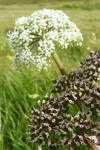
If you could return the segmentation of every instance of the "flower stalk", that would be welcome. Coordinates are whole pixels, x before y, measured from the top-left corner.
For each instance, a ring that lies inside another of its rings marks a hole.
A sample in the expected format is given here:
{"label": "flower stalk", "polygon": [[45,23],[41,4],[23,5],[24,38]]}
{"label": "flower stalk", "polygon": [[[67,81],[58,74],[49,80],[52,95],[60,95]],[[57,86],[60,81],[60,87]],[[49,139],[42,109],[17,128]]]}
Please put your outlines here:
{"label": "flower stalk", "polygon": [[86,140],[90,146],[91,146],[93,150],[99,150],[95,145],[91,143],[89,139],[86,138]]}
{"label": "flower stalk", "polygon": [[64,74],[65,76],[66,72],[60,59],[56,52],[57,51],[53,51],[52,56],[60,71],[63,76]]}

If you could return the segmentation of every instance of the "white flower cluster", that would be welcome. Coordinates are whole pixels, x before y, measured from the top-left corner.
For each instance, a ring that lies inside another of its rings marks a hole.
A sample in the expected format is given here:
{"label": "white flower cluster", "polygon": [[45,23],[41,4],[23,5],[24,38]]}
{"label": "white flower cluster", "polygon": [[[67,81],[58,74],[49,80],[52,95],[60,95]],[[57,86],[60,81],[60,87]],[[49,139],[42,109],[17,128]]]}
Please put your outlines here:
{"label": "white flower cluster", "polygon": [[15,27],[13,32],[9,31],[7,35],[8,35],[11,50],[14,52],[13,63],[15,69],[19,69],[23,65],[33,66],[33,65],[39,70],[41,70],[41,68],[47,69],[48,64],[50,64],[50,59],[48,59],[51,55],[51,54],[55,49],[56,45],[60,47],[62,49],[66,49],[69,47],[67,46],[81,45],[83,40],[82,35],[79,30],[74,23],[70,21],[68,16],[61,11],[57,10],[43,9],[44,10],[40,10],[36,11],[28,17],[24,17],[17,19],[15,23]]}

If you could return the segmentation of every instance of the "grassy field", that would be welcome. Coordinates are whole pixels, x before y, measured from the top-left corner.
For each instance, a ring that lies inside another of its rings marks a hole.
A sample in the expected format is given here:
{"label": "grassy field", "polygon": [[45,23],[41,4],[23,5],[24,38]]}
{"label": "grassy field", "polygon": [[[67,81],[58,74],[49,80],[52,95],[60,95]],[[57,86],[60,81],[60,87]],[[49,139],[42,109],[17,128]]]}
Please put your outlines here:
{"label": "grassy field", "polygon": [[[30,114],[30,110],[34,105],[36,108],[36,102],[38,99],[42,100],[46,93],[50,88],[52,86],[51,79],[54,78],[58,79],[60,76],[59,70],[54,63],[51,68],[49,68],[48,72],[44,71],[38,72],[34,71],[34,68],[24,70],[20,73],[13,70],[11,64],[11,60],[6,57],[13,55],[10,50],[8,42],[6,39],[6,35],[9,30],[13,30],[14,26],[15,19],[24,16],[28,16],[36,10],[43,9],[43,8],[58,9],[63,10],[69,17],[70,15],[70,20],[74,22],[78,26],[80,30],[83,34],[84,41],[82,47],[78,48],[79,49],[74,48],[69,50],[65,50],[63,51],[57,50],[60,57],[64,65],[66,72],[76,68],[78,64],[78,62],[88,55],[91,49],[95,51],[100,49],[100,10],[100,0],[62,0],[64,1],[56,0],[52,1],[48,0],[43,0],[42,2],[39,0],[37,2],[33,0],[26,1],[22,0],[18,1],[4,0],[6,1],[0,0],[0,105],[2,123],[1,126],[2,131],[1,133],[0,140],[1,150],[37,150],[37,145],[33,145],[28,143],[27,139],[27,135],[24,133],[27,132],[26,127],[28,123],[25,118],[24,114]],[[96,37],[95,45],[89,41],[93,39],[92,34],[95,33]],[[37,98],[35,98],[35,94],[39,94]],[[55,70],[52,69],[55,68]]]}

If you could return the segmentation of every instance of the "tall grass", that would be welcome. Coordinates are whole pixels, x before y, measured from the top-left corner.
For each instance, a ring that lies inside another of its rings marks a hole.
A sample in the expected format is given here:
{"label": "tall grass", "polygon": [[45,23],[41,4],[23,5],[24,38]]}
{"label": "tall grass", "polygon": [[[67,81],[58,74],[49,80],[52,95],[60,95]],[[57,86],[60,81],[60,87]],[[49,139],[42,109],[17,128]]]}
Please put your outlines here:
{"label": "tall grass", "polygon": [[[80,29],[83,34],[84,39],[83,44],[81,48],[75,48],[67,50],[60,51],[59,48],[57,51],[62,61],[67,72],[71,70],[71,69],[75,69],[78,64],[78,62],[82,59],[88,54],[91,49],[96,50],[92,44],[90,43],[90,39],[92,39],[92,33],[94,32],[99,40],[100,38],[100,33],[99,35],[100,25],[100,19],[98,14],[100,14],[100,8],[99,10],[100,3],[98,0],[86,1],[83,0],[79,1],[61,1],[63,2],[57,1],[43,1],[39,4],[40,0],[35,3],[31,0],[33,4],[24,5],[26,4],[21,4],[5,5],[0,5],[0,106],[2,123],[1,126],[2,131],[1,136],[2,136],[1,145],[1,150],[37,150],[37,144],[33,145],[33,144],[27,142],[27,135],[24,133],[27,132],[26,127],[28,123],[24,116],[25,114],[30,115],[30,108],[37,107],[36,105],[37,99],[42,100],[47,92],[52,85],[51,80],[53,78],[59,79],[60,74],[55,64],[53,64],[51,68],[49,68],[48,72],[44,71],[38,72],[34,71],[34,68],[28,69],[25,68],[21,73],[12,70],[11,64],[11,60],[6,57],[8,55],[12,55],[8,43],[6,39],[6,34],[9,29],[13,31],[14,24],[14,20],[19,17],[23,16],[27,16],[36,10],[44,8],[60,9],[63,10]],[[2,1],[0,0],[0,4],[11,4],[13,1]],[[40,97],[34,98],[34,94],[38,94]],[[90,47],[90,50],[87,50],[87,47]],[[100,45],[97,47],[100,48]],[[86,9],[82,8],[86,7]],[[33,94],[33,99],[32,97]]]}
{"label": "tall grass", "polygon": [[30,112],[30,108],[34,107],[32,106],[36,107],[36,103],[37,99],[30,98],[30,95],[38,94],[39,95],[38,99],[42,99],[48,89],[50,82],[50,79],[47,78],[43,79],[45,77],[39,77],[39,74],[37,78],[36,76],[38,75],[33,75],[29,72],[25,73],[25,70],[23,73],[19,74],[10,70],[7,73],[3,74],[0,82],[0,99],[1,103],[2,121],[2,130],[3,136],[2,134],[3,149],[14,149],[18,150],[25,149],[30,149],[33,147],[28,147],[28,146],[25,133],[26,131],[26,126],[27,122],[25,118],[25,114],[29,114]]}

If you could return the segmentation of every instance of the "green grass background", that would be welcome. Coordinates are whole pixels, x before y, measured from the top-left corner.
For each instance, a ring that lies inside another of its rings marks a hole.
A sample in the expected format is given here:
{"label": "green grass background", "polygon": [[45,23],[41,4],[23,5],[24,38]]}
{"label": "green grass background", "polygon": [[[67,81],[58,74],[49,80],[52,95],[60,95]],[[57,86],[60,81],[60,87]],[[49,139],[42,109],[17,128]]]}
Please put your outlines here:
{"label": "green grass background", "polygon": [[[50,88],[52,86],[51,79],[54,78],[58,79],[60,77],[60,73],[54,62],[51,68],[49,68],[48,72],[44,71],[38,72],[34,71],[34,68],[29,69],[25,69],[20,73],[13,70],[11,64],[11,60],[8,59],[7,56],[11,56],[13,55],[10,50],[8,42],[6,39],[6,34],[9,30],[13,30],[14,26],[15,19],[24,16],[28,16],[35,11],[41,9],[46,8],[53,9],[57,9],[61,10],[69,16],[70,16],[70,20],[74,22],[78,26],[80,30],[83,34],[84,39],[83,44],[80,48],[75,48],[67,50],[60,51],[59,48],[57,51],[63,63],[66,72],[70,71],[78,66],[78,62],[89,54],[90,50],[95,50],[93,51],[99,50],[100,46],[100,0],[41,0],[4,0],[0,0],[0,115],[1,119],[0,126],[1,130],[0,137],[0,150],[37,150],[37,144],[29,144],[27,139],[27,135],[24,133],[27,132],[26,127],[28,123],[24,115],[25,114],[30,115],[30,110],[34,105],[36,108],[36,102],[38,99],[42,100],[47,92]],[[92,33],[95,33],[96,37],[96,46],[89,41],[92,40]],[[29,97],[29,95],[33,95],[38,93],[39,97],[34,99]]]}

